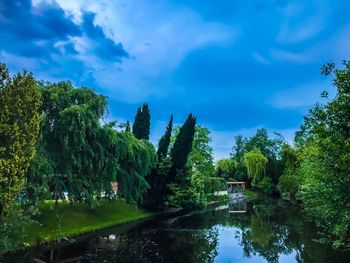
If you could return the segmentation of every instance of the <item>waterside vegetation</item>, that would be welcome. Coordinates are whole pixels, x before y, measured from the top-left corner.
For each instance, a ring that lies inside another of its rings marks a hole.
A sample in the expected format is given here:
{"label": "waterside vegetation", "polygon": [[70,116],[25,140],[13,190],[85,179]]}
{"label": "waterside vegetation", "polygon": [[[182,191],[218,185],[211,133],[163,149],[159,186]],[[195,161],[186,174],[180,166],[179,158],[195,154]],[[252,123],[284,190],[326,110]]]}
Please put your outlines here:
{"label": "waterside vegetation", "polygon": [[251,184],[253,190],[258,190],[266,195],[280,195],[287,199],[297,200],[307,215],[318,224],[327,236],[327,240],[337,247],[345,248],[350,246],[350,132],[349,122],[350,110],[350,62],[344,61],[343,68],[336,69],[334,64],[330,63],[321,68],[324,75],[332,77],[336,95],[330,99],[326,91],[322,93],[323,103],[316,104],[305,117],[293,143],[289,143],[278,133],[271,135],[264,129],[258,129],[255,135],[248,138],[237,136],[230,156],[214,163],[210,131],[197,123],[196,117],[190,113],[182,125],[174,125],[174,116],[170,116],[168,124],[156,147],[150,142],[151,110],[147,102],[138,108],[132,126],[128,122],[107,121],[108,98],[87,87],[75,88],[70,81],[51,83],[35,80],[33,75],[24,71],[11,77],[5,65],[0,63],[0,237],[0,251],[8,250],[20,245],[55,239],[86,231],[131,221],[151,216],[153,211],[161,211],[168,207],[180,207],[186,210],[200,209],[216,199],[215,192],[226,190],[226,180],[245,181]]}

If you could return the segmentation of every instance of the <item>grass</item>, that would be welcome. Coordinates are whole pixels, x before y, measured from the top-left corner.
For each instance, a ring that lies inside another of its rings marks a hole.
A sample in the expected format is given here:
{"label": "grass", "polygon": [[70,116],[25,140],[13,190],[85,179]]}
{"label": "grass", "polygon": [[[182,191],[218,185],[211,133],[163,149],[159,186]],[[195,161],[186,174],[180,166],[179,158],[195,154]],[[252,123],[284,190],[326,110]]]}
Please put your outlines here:
{"label": "grass", "polygon": [[83,204],[72,204],[64,202],[61,202],[56,205],[51,201],[46,201],[40,204],[39,207],[41,214],[31,226],[27,229],[27,233],[24,242],[32,245],[37,243],[40,241],[51,241],[60,238],[80,234],[86,232],[108,227],[122,224],[149,217],[155,214],[141,209],[139,209],[135,206],[128,204],[123,200],[115,200],[113,201],[102,201],[99,207],[94,210],[90,210]]}

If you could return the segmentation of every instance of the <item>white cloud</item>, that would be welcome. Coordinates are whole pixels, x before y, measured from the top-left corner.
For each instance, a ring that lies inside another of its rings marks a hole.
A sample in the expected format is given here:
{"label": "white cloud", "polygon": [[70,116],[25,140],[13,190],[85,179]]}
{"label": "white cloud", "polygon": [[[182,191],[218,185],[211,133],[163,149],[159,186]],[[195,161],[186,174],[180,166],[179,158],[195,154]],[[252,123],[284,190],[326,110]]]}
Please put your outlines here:
{"label": "white cloud", "polygon": [[133,58],[124,60],[122,64],[97,61],[89,51],[89,46],[86,40],[77,38],[75,40],[81,54],[80,59],[84,61],[87,66],[94,67],[94,76],[98,84],[107,91],[107,95],[115,99],[118,93],[118,99],[130,102],[138,102],[152,96],[163,96],[170,92],[172,87],[166,90],[153,86],[155,82],[176,68],[187,55],[192,51],[207,45],[220,45],[230,43],[237,37],[238,31],[219,23],[205,22],[196,12],[186,8],[149,0],[124,2],[120,1],[84,1],[56,0],[59,4],[68,14],[72,15],[78,24],[81,19],[82,11],[90,11],[96,13],[95,23],[102,27],[105,34],[117,43],[121,42]]}
{"label": "white cloud", "polygon": [[310,39],[316,36],[322,31],[326,24],[331,10],[330,5],[333,3],[329,1],[319,1],[316,0],[312,1],[307,1],[292,2],[287,5],[282,9],[282,13],[284,17],[284,20],[281,25],[279,33],[277,36],[277,42],[284,44],[294,44],[302,42]]}

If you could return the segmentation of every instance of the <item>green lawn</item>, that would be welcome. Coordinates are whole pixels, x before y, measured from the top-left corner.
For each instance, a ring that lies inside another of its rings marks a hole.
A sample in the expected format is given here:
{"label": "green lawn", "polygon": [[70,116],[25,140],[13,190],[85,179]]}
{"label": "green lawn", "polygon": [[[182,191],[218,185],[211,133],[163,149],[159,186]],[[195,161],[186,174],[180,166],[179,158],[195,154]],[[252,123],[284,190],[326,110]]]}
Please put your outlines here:
{"label": "green lawn", "polygon": [[[84,204],[72,204],[64,202],[61,202],[56,205],[50,201],[43,202],[39,207],[41,214],[38,218],[34,219],[38,222],[32,224],[28,229],[24,242],[31,244],[35,244],[39,241],[44,241],[54,240],[61,237],[68,237],[77,234],[98,229],[125,223],[152,216],[154,213],[139,209],[135,206],[128,204],[123,200],[117,200],[110,202],[106,201],[102,201],[100,206],[93,211],[89,210]],[[58,215],[62,213],[61,228],[59,232]]]}

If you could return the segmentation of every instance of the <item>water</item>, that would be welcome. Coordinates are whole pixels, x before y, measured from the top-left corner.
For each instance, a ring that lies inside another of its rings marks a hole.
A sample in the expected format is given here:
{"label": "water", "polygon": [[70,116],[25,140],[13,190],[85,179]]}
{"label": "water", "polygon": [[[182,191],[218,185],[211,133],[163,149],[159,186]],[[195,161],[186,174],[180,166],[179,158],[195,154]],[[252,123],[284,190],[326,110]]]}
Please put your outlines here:
{"label": "water", "polygon": [[99,232],[79,242],[58,248],[48,249],[33,249],[28,252],[8,257],[5,262],[33,261],[35,258],[49,262],[51,256],[55,261],[70,262],[205,262],[344,262],[350,262],[350,251],[333,250],[330,246],[320,243],[325,238],[317,230],[313,222],[304,217],[299,207],[279,199],[258,199],[251,201],[240,200],[211,210],[143,223],[120,234],[121,229],[111,229]]}

